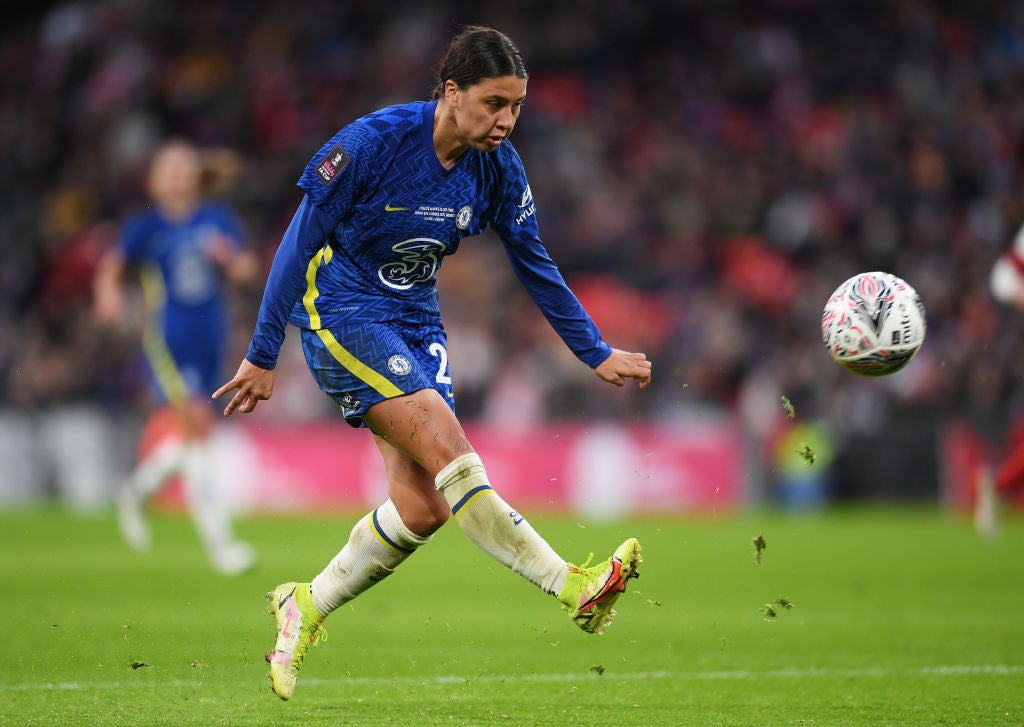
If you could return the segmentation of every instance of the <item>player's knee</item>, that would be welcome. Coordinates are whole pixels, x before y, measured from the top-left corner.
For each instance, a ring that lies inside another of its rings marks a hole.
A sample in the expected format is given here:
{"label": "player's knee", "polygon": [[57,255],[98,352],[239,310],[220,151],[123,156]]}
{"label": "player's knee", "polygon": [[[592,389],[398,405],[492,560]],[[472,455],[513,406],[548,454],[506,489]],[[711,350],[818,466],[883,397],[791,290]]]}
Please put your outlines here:
{"label": "player's knee", "polygon": [[446,439],[438,438],[434,452],[434,461],[437,471],[440,471],[463,456],[474,452],[474,449],[463,433],[458,435],[454,435]]}

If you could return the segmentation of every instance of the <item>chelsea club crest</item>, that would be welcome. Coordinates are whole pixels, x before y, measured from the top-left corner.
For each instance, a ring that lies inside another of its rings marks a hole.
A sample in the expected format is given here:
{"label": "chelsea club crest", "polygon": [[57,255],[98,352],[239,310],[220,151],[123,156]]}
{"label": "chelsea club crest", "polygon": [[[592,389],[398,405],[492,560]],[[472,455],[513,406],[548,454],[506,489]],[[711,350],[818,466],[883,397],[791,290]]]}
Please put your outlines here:
{"label": "chelsea club crest", "polygon": [[399,354],[394,354],[388,360],[388,367],[392,374],[399,376],[403,376],[407,374],[411,371],[411,366],[409,361],[403,356]]}
{"label": "chelsea club crest", "polygon": [[470,206],[466,205],[459,210],[456,216],[456,224],[459,230],[463,230],[467,229],[472,219],[472,209]]}

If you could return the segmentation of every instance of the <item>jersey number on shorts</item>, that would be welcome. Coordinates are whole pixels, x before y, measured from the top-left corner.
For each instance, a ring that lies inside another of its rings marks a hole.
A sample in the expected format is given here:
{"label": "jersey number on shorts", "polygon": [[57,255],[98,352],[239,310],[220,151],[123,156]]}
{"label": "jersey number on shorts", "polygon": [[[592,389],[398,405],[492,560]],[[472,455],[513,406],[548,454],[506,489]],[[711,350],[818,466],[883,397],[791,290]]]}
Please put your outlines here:
{"label": "jersey number on shorts", "polygon": [[448,358],[446,350],[444,346],[438,342],[430,343],[429,350],[431,354],[439,359],[439,368],[435,378],[436,382],[445,385],[452,385],[452,378],[446,373],[448,368]]}

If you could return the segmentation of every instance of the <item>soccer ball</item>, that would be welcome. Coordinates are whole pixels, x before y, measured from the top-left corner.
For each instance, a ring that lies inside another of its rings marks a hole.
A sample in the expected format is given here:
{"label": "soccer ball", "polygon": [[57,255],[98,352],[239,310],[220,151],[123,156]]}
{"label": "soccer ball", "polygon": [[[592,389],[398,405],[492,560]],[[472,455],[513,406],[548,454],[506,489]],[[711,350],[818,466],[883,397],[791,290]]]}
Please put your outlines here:
{"label": "soccer ball", "polygon": [[891,374],[905,367],[920,349],[925,338],[926,326],[925,310],[916,291],[902,279],[891,274],[877,271],[860,273],[843,282],[826,302],[822,316],[822,338],[829,355],[837,363],[855,374],[874,377]]}

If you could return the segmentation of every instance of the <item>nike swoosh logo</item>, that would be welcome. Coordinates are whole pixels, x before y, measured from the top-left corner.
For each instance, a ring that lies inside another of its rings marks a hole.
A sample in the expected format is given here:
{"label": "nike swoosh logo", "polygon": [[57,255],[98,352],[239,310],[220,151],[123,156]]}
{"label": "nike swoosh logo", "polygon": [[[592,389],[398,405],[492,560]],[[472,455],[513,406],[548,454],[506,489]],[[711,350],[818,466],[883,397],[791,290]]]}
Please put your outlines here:
{"label": "nike swoosh logo", "polygon": [[409,209],[404,207],[399,207],[393,206],[388,202],[385,207],[385,211],[388,212],[401,211]]}
{"label": "nike swoosh logo", "polygon": [[279,599],[278,606],[279,609],[283,608],[288,599],[292,597],[295,591],[295,587],[285,596]]}

